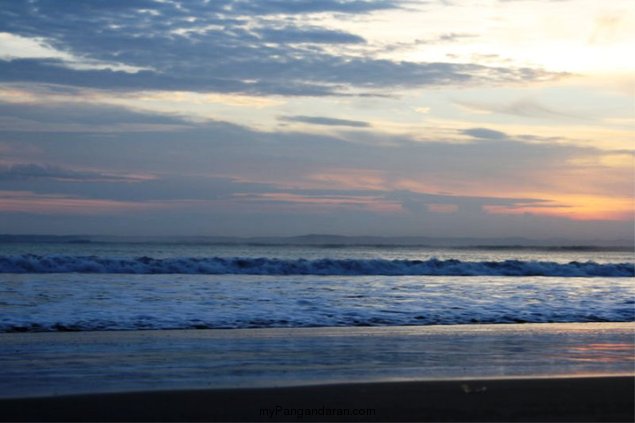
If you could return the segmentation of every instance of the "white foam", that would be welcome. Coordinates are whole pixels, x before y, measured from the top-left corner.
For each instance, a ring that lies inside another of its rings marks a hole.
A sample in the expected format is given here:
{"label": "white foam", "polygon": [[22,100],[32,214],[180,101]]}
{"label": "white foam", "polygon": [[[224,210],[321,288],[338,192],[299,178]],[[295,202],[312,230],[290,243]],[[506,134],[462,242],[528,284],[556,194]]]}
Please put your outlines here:
{"label": "white foam", "polygon": [[460,276],[291,276],[215,275],[112,275],[69,274],[5,274],[0,277],[0,331],[128,330],[147,329],[347,326],[380,326],[482,323],[635,321],[635,285],[631,278],[588,278]]}
{"label": "white foam", "polygon": [[454,259],[442,260],[434,259],[418,260],[356,259],[290,259],[239,257],[215,257],[153,258],[149,257],[127,258],[89,256],[45,255],[21,254],[17,255],[0,256],[0,273],[105,273],[128,274],[243,274],[266,275],[415,275],[464,276],[549,276],[572,277],[631,277],[635,275],[635,265],[631,263],[597,263],[592,261],[563,263],[543,261],[506,260],[500,261],[463,261]]}

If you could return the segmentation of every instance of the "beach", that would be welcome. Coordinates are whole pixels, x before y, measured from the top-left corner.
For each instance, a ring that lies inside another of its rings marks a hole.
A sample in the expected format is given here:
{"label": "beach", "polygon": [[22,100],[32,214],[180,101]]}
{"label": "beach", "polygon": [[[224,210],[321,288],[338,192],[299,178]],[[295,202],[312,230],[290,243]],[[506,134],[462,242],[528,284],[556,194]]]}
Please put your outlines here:
{"label": "beach", "polygon": [[5,366],[0,371],[0,418],[4,421],[30,420],[179,421],[239,420],[446,421],[633,421],[633,339],[634,323],[575,323],[569,324],[458,325],[436,326],[146,331],[29,333],[1,334],[0,351]]}
{"label": "beach", "polygon": [[0,259],[0,364],[0,421],[277,421],[281,420],[406,421],[633,421],[635,321],[632,252],[626,249],[434,248],[420,246],[218,245],[180,243],[93,243],[6,244]]}

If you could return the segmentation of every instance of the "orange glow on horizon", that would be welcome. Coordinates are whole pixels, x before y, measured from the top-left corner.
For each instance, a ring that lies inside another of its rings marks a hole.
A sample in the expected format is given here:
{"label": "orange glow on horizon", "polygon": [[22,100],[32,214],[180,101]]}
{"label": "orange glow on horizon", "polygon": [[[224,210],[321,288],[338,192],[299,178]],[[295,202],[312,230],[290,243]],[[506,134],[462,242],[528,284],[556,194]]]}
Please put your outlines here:
{"label": "orange glow on horizon", "polygon": [[512,207],[508,206],[485,206],[485,210],[489,213],[494,214],[524,214],[528,213],[538,215],[568,218],[572,220],[593,220],[626,221],[633,220],[635,216],[635,206],[633,198],[621,198],[594,196],[556,196],[552,194],[537,195],[531,194],[536,198],[544,198],[548,202],[538,205],[529,204]]}

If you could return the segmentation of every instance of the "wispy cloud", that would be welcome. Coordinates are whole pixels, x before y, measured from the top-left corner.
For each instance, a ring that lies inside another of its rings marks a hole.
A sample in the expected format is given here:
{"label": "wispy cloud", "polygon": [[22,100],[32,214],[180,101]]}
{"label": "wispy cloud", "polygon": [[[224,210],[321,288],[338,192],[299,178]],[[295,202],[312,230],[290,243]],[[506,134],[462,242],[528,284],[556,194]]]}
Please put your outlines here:
{"label": "wispy cloud", "polygon": [[245,201],[256,203],[259,207],[268,206],[277,206],[282,210],[299,209],[297,208],[308,210],[312,213],[319,211],[333,211],[339,209],[365,210],[380,213],[398,213],[402,210],[399,202],[386,199],[376,193],[364,195],[346,195],[335,192],[328,194],[322,192],[306,193],[290,193],[273,193],[245,194],[237,195],[235,199],[241,202]]}
{"label": "wispy cloud", "polygon": [[22,191],[0,191],[0,213],[24,213],[44,215],[56,215],[60,214],[74,216],[97,215],[106,215],[114,213],[122,213],[164,208],[171,205],[158,203],[82,198],[51,194],[39,194]]}
{"label": "wispy cloud", "polygon": [[127,182],[134,182],[148,180],[154,178],[149,175],[119,174],[105,173],[95,171],[75,170],[49,164],[31,163],[20,163],[22,164],[0,165],[0,181],[33,180],[49,179],[53,180],[81,182],[94,181]]}
{"label": "wispy cloud", "polygon": [[496,113],[533,118],[561,119],[564,118],[580,120],[590,118],[579,113],[569,111],[565,112],[544,105],[535,99],[526,98],[514,101],[501,103],[495,102],[467,101],[465,100],[454,100],[454,103],[466,108],[477,112]]}
{"label": "wispy cloud", "polygon": [[148,131],[172,131],[189,126],[193,123],[183,117],[165,113],[161,114],[138,111],[134,111],[127,108],[93,103],[78,96],[78,101],[74,103],[66,102],[50,102],[40,103],[35,99],[19,102],[0,102],[0,124],[4,130],[41,132],[45,131],[58,132],[106,132],[129,131],[137,132]]}
{"label": "wispy cloud", "polygon": [[367,128],[371,126],[370,123],[362,121],[352,120],[334,118],[317,116],[303,116],[299,115],[297,116],[283,116],[279,117],[279,120],[287,122],[295,122],[306,123],[315,125],[334,126],[342,126],[362,128]]}

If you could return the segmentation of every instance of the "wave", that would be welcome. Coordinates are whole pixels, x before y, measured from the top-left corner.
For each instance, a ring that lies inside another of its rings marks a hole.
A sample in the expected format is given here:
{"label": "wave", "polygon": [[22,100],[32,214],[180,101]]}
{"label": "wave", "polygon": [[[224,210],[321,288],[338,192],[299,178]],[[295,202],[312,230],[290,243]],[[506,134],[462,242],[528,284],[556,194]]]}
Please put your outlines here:
{"label": "wave", "polygon": [[418,275],[453,276],[547,276],[570,277],[635,277],[635,263],[597,263],[592,261],[561,263],[542,261],[525,261],[517,260],[468,262],[454,259],[442,260],[437,259],[421,260],[351,259],[318,259],[314,260],[300,259],[252,258],[233,257],[229,258],[217,257],[153,258],[149,257],[121,258],[90,256],[40,255],[25,254],[19,255],[0,256],[0,273],[59,273],[144,274],[241,274],[264,275],[391,275],[399,276]]}

